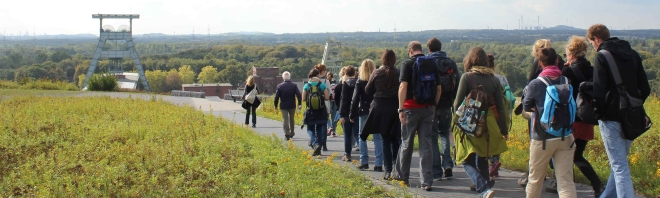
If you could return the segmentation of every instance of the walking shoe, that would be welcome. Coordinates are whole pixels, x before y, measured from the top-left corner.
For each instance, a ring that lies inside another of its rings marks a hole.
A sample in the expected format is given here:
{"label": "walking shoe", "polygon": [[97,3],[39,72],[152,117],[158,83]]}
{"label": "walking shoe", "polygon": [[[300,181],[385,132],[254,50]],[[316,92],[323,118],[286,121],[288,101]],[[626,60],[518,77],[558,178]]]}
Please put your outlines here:
{"label": "walking shoe", "polygon": [[310,142],[308,142],[308,146],[312,148],[313,148],[312,143]]}
{"label": "walking shoe", "polygon": [[364,171],[369,169],[369,165],[367,164],[361,164],[361,165],[357,167],[360,171]]}
{"label": "walking shoe", "polygon": [[332,135],[332,137],[336,137],[337,136],[335,132],[333,130]]}
{"label": "walking shoe", "polygon": [[499,173],[498,171],[501,166],[501,163],[498,161],[494,162],[496,163],[491,164],[489,172],[490,172],[490,177],[499,177]]}
{"label": "walking shoe", "polygon": [[351,156],[350,155],[346,155],[346,154],[342,157],[342,161],[351,162]]}
{"label": "walking shoe", "polygon": [[444,171],[444,177],[447,178],[452,178],[453,176],[452,168],[446,168]]}
{"label": "walking shoe", "polygon": [[484,194],[479,197],[481,198],[493,198],[494,196],[494,191],[492,190],[488,190],[488,191],[484,193]]}
{"label": "walking shoe", "polygon": [[256,128],[256,124],[254,124],[253,123],[252,128]]}
{"label": "walking shoe", "polygon": [[391,175],[391,171],[386,171],[383,177],[384,181],[385,180],[391,181],[392,180]]}
{"label": "walking shoe", "polygon": [[383,172],[383,170],[382,166],[375,166],[374,169],[375,172]]}
{"label": "walking shoe", "polygon": [[354,147],[354,150],[353,151],[359,152],[360,151],[359,147]]}
{"label": "walking shoe", "polygon": [[421,190],[422,189],[426,191],[432,191],[432,187],[425,184],[422,184],[421,186]]}
{"label": "walking shoe", "polygon": [[594,196],[597,198],[599,198],[603,192],[606,187],[604,186],[606,185],[600,184],[602,185],[597,185],[593,187],[594,192]]}
{"label": "walking shoe", "polygon": [[519,177],[518,184],[518,185],[522,187],[526,187],[526,186],[528,182],[528,173],[525,173],[520,179]]}
{"label": "walking shoe", "polygon": [[285,137],[287,141],[290,140],[290,136],[289,135],[285,135]]}
{"label": "walking shoe", "polygon": [[472,191],[476,191],[476,185],[475,184],[471,184],[470,189]]}
{"label": "walking shoe", "polygon": [[545,188],[545,191],[549,193],[553,193],[557,194],[558,193],[557,188],[557,184],[556,179],[552,179],[550,185]]}
{"label": "walking shoe", "polygon": [[332,127],[331,129],[330,127],[327,131],[327,136],[332,136],[330,135],[334,134]]}
{"label": "walking shoe", "polygon": [[323,151],[328,151],[328,149],[326,143],[323,143],[322,148]]}
{"label": "walking shoe", "polygon": [[317,156],[321,155],[321,146],[319,145],[315,145],[314,147],[314,151],[313,156]]}

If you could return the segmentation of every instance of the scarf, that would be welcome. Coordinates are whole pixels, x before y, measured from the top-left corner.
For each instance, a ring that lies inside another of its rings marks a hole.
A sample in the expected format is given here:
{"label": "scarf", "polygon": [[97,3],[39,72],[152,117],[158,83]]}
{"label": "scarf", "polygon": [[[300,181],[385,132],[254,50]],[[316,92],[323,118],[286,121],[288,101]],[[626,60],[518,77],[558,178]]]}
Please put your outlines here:
{"label": "scarf", "polygon": [[543,76],[551,78],[555,78],[560,76],[562,75],[562,71],[556,66],[546,66],[543,70],[539,75],[539,76]]}

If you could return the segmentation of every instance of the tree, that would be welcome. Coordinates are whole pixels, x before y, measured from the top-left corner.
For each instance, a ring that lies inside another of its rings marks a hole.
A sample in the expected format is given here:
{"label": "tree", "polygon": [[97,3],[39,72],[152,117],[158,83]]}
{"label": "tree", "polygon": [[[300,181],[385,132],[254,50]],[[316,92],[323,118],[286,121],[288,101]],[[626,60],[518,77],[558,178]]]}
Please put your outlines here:
{"label": "tree", "polygon": [[161,70],[156,70],[154,71],[147,71],[146,70],[145,75],[149,84],[151,91],[155,93],[161,92],[165,92],[165,80],[167,77],[167,73]]}
{"label": "tree", "polygon": [[62,50],[58,50],[51,54],[51,55],[49,59],[54,62],[57,63],[63,60],[71,58],[71,55],[67,52]]}
{"label": "tree", "polygon": [[202,69],[197,78],[199,83],[217,83],[219,74],[216,68],[212,66],[207,66],[203,68]]}
{"label": "tree", "polygon": [[230,83],[234,88],[237,88],[238,84],[244,81],[246,77],[245,74],[246,71],[240,66],[236,65],[230,65],[220,72],[219,75],[222,82]]}
{"label": "tree", "polygon": [[190,65],[184,65],[179,68],[178,73],[181,79],[181,83],[184,84],[190,84],[194,83],[195,79],[195,74],[192,70]]}
{"label": "tree", "polygon": [[173,90],[180,90],[182,87],[182,79],[178,72],[177,73],[176,69],[171,69],[167,74],[167,76],[165,80],[165,85],[166,89],[163,91],[168,92],[169,92]]}

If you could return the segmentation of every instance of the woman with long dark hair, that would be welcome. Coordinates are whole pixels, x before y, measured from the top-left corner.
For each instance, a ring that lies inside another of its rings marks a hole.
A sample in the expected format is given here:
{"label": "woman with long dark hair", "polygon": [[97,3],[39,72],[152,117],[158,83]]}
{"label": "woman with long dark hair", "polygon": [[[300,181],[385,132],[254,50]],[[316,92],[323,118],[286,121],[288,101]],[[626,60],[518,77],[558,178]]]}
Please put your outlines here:
{"label": "woman with long dark hair", "polygon": [[[323,106],[317,103],[324,103],[324,101],[329,99],[329,93],[325,85],[318,77],[321,72],[316,69],[312,69],[308,75],[309,81],[303,86],[302,99],[306,102],[307,106],[304,116],[303,124],[307,126],[308,135],[310,136],[310,145],[314,148],[313,156],[321,155],[323,136],[326,136],[326,130],[328,117],[327,108],[321,108],[315,109],[311,106]],[[321,96],[322,98],[313,99],[314,96]],[[318,104],[311,104],[315,102]]]}
{"label": "woman with long dark hair", "polygon": [[385,171],[384,179],[391,180],[391,173],[393,169],[393,165],[396,160],[401,142],[401,125],[397,111],[398,105],[399,71],[394,67],[396,63],[396,55],[392,50],[388,49],[384,51],[381,59],[382,65],[372,73],[370,79],[365,88],[366,94],[373,94],[373,99],[370,111],[360,136],[361,140],[366,140],[369,134],[381,134],[383,141],[383,154],[384,162],[383,167]]}

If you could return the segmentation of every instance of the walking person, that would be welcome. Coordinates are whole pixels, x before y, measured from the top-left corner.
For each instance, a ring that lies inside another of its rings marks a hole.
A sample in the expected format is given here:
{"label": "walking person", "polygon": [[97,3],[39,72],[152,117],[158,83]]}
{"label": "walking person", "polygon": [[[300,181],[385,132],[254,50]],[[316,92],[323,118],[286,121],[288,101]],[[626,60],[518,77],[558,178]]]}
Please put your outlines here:
{"label": "walking person", "polygon": [[326,134],[327,121],[328,117],[324,101],[329,99],[329,94],[327,88],[318,77],[320,71],[316,69],[312,69],[308,75],[309,81],[304,85],[303,90],[302,97],[306,104],[306,109],[303,124],[307,126],[307,131],[310,138],[310,144],[314,150],[313,154],[314,156],[321,155],[322,139]]}
{"label": "walking person", "polygon": [[277,86],[274,101],[275,108],[279,107],[282,115],[283,121],[283,127],[286,139],[287,141],[295,136],[294,128],[294,117],[296,109],[296,97],[298,102],[298,110],[300,110],[302,101],[301,93],[296,84],[291,82],[290,79],[291,77],[289,71],[282,72],[282,77],[284,81]]}
{"label": "walking person", "polygon": [[[326,74],[328,73],[326,66],[322,64],[318,64],[314,66],[314,69],[319,70],[319,73],[317,77],[319,78],[320,82],[324,84],[326,88],[326,89],[330,87],[330,81],[326,78]],[[327,136],[322,136],[321,139],[322,150],[324,151],[328,151],[327,144]],[[328,114],[333,111],[330,109],[331,105],[331,104],[330,100],[326,100],[325,102],[324,100],[324,106],[326,106]]]}
{"label": "walking person", "polygon": [[479,136],[473,136],[467,135],[462,129],[454,133],[454,137],[456,146],[456,162],[462,163],[466,173],[475,186],[480,197],[492,198],[495,192],[491,189],[494,184],[494,180],[490,180],[487,157],[500,154],[508,150],[505,140],[508,138],[508,127],[505,115],[504,101],[502,95],[502,87],[493,70],[487,67],[488,63],[487,55],[481,47],[476,47],[471,49],[463,61],[465,71],[460,80],[456,97],[453,106],[456,110],[456,116],[465,115],[460,109],[464,109],[466,102],[473,105],[478,103],[471,98],[467,98],[467,96],[473,97],[480,94],[472,94],[473,92],[482,93],[485,100],[478,105],[483,109],[481,116],[483,120],[478,123],[486,126],[480,128],[487,132]]}
{"label": "walking person", "polygon": [[[450,178],[454,176],[452,171],[454,164],[451,153],[450,132],[452,117],[452,104],[455,99],[459,78],[457,64],[447,56],[446,52],[441,51],[442,44],[441,41],[434,37],[429,40],[426,45],[430,53],[428,56],[437,57],[442,87],[442,92],[441,97],[436,106],[433,127],[433,131],[431,135],[432,142],[433,162],[433,177],[437,182],[443,178]],[[438,136],[441,140],[440,145],[438,141]]]}
{"label": "walking person", "polygon": [[[366,94],[366,86],[369,81],[372,74],[375,69],[375,63],[370,59],[366,59],[362,63],[359,69],[358,80],[353,95],[351,106],[350,115],[351,121],[359,122],[358,134],[364,129],[365,123],[368,117],[371,104],[373,100],[373,94]],[[382,164],[383,166],[383,151],[382,138],[380,134],[373,134],[375,160],[374,171],[381,172],[383,171]],[[366,140],[359,137],[358,139],[360,147],[360,164],[357,169],[364,170],[369,170],[369,161],[368,148]]]}
{"label": "walking person", "polygon": [[340,122],[342,123],[344,132],[344,146],[345,152],[342,160],[348,162],[352,161],[351,156],[352,151],[354,144],[355,139],[354,134],[358,133],[359,126],[357,122],[353,121],[349,118],[351,104],[353,96],[354,90],[356,86],[357,79],[355,78],[356,72],[355,68],[351,66],[346,66],[344,70],[345,72],[345,78],[341,84],[341,91],[340,114]]}
{"label": "walking person", "polygon": [[381,58],[382,66],[373,72],[365,88],[366,94],[373,95],[374,98],[371,105],[367,119],[360,134],[360,139],[366,140],[369,134],[380,134],[382,138],[383,156],[383,168],[385,172],[383,178],[387,180],[391,179],[391,174],[393,170],[393,165],[396,160],[401,142],[401,126],[397,111],[398,103],[397,92],[399,85],[398,79],[399,75],[399,71],[394,66],[396,62],[396,55],[391,49],[386,49]]}
{"label": "walking person", "polygon": [[[571,133],[574,116],[569,113],[575,112],[575,102],[571,95],[572,88],[570,86],[567,78],[563,76],[561,70],[555,65],[557,62],[557,54],[553,48],[544,48],[539,51],[539,63],[543,70],[537,79],[531,81],[526,89],[526,96],[523,102],[524,111],[530,112],[534,112],[532,119],[532,130],[530,134],[532,139],[530,144],[529,175],[526,191],[527,197],[540,197],[545,176],[547,172],[547,165],[552,158],[555,170],[555,179],[557,183],[557,189],[560,197],[565,198],[572,198],[577,197],[575,185],[573,179],[573,160],[575,151],[573,134]],[[546,98],[554,98],[550,101],[546,101]],[[558,103],[553,101],[561,101]]]}
{"label": "walking person", "polygon": [[[607,198],[612,197],[627,198],[635,196],[627,157],[633,140],[626,139],[624,135],[631,132],[621,127],[624,118],[620,109],[620,90],[626,90],[630,97],[645,101],[650,94],[651,89],[640,56],[627,41],[621,40],[616,37],[610,37],[610,30],[604,24],[594,24],[588,30],[586,36],[592,46],[599,52],[594,61],[594,104],[596,117],[599,121],[600,131],[611,169],[610,175],[606,186],[601,196]],[[604,53],[611,54],[611,58],[616,63],[610,63]],[[647,116],[646,121],[646,128],[650,127],[651,123]],[[621,86],[613,76],[619,74]],[[618,67],[618,72],[612,69]]]}
{"label": "walking person", "polygon": [[[503,88],[503,95],[505,100],[504,103],[506,115],[504,115],[507,121],[507,125],[509,130],[511,130],[512,122],[512,111],[516,101],[516,99],[512,92],[507,78],[495,72],[494,75],[499,81]],[[489,166],[490,177],[499,177],[499,169],[501,166],[500,155],[489,156],[490,165]],[[494,55],[490,54],[488,56],[489,65],[488,67],[494,71],[495,71]]]}
{"label": "walking person", "polygon": [[326,78],[330,85],[325,87],[329,88],[330,94],[330,109],[331,109],[328,122],[327,127],[328,129],[327,136],[337,137],[334,129],[337,127],[337,123],[339,120],[336,115],[337,115],[338,110],[339,106],[335,103],[334,89],[337,85],[337,81],[335,80],[334,75],[332,72],[327,72]]}
{"label": "walking person", "polygon": [[[392,173],[392,178],[403,182],[409,185],[410,166],[412,158],[415,134],[418,133],[420,160],[420,180],[422,189],[428,191],[432,190],[433,179],[432,168],[433,164],[432,149],[432,128],[436,105],[441,97],[442,89],[439,80],[439,74],[435,59],[419,59],[424,56],[422,49],[422,45],[416,41],[411,41],[408,46],[408,51],[410,58],[403,61],[401,65],[400,84],[398,94],[398,108],[399,118],[401,122],[401,137],[402,141],[401,148]],[[421,89],[413,87],[426,87]]]}
{"label": "walking person", "polygon": [[[249,125],[250,114],[252,117],[252,127],[255,128],[256,126],[256,110],[257,108],[261,103],[260,99],[256,96],[260,93],[258,88],[254,82],[254,80],[253,76],[249,76],[246,81],[246,83],[243,96],[243,102],[242,107],[247,110],[246,111],[245,126]],[[254,97],[252,102],[249,102],[249,97]]]}
{"label": "walking person", "polygon": [[[585,58],[588,45],[585,37],[574,36],[570,38],[566,47],[566,55],[565,53],[566,63],[562,73],[562,74],[569,79],[573,88],[573,97],[576,99],[578,95],[581,82],[593,81],[593,68],[590,62]],[[574,163],[582,173],[590,182],[594,191],[595,197],[599,197],[604,189],[604,186],[590,163],[584,156],[584,152],[589,141],[594,138],[594,125],[582,121],[577,115],[575,121],[573,124],[573,133],[575,140],[575,146]]]}

